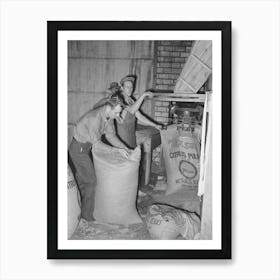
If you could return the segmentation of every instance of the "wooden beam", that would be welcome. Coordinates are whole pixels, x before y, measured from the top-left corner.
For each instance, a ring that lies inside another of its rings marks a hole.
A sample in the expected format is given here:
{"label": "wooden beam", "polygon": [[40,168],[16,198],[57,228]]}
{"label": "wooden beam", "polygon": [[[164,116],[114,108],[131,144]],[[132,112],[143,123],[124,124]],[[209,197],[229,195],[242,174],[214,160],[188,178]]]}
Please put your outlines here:
{"label": "wooden beam", "polygon": [[211,68],[199,58],[195,55],[193,53],[191,56],[196,59],[199,63],[203,64],[203,66],[205,66],[208,70],[212,72],[212,68]]}
{"label": "wooden beam", "polygon": [[190,98],[188,97],[193,98],[201,97],[201,98],[205,97],[205,94],[195,94],[191,93],[193,94],[185,93],[163,93],[165,94],[158,93],[154,93],[153,96],[156,97],[177,97]]}
{"label": "wooden beam", "polygon": [[168,97],[166,98],[159,98],[156,100],[167,100],[177,102],[175,101],[181,102],[179,101],[184,102],[204,102],[205,100],[205,98],[176,98]]}
{"label": "wooden beam", "polygon": [[158,97],[153,99],[161,101],[166,101],[183,102],[204,102],[205,100],[205,96],[204,98],[198,97],[200,98],[182,98],[166,97]]}
{"label": "wooden beam", "polygon": [[191,83],[189,83],[180,76],[178,80],[179,81],[181,81],[185,84],[190,88],[191,88],[191,89],[194,93],[198,91],[189,84]]}

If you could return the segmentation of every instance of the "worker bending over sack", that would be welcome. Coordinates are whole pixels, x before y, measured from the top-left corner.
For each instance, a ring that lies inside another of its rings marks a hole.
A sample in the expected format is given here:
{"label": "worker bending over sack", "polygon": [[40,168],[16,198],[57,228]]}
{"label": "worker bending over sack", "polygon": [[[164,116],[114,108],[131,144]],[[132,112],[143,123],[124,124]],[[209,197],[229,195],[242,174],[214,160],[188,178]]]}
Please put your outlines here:
{"label": "worker bending over sack", "polygon": [[[127,159],[130,151],[117,137],[115,133],[114,123],[113,120],[118,118],[123,108],[123,104],[121,100],[117,95],[113,94],[106,102],[104,105],[96,109],[91,110],[79,119],[74,129],[73,139],[69,147],[69,154],[76,170],[75,176],[81,195],[81,218],[82,218],[88,221],[94,221],[93,213],[94,207],[94,199],[96,183],[96,177],[93,163],[90,155],[92,147],[96,149],[105,149],[112,152],[118,151],[123,156]],[[102,134],[105,134],[106,138],[112,146],[107,145],[102,142],[101,139]]]}

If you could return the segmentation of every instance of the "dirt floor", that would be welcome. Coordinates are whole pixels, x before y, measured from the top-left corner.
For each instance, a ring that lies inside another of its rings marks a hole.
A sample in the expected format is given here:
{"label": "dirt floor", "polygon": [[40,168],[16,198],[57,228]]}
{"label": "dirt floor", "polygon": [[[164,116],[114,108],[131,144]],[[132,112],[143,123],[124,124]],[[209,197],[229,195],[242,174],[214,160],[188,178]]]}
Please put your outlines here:
{"label": "dirt floor", "polygon": [[[144,223],[135,224],[127,226],[114,224],[106,224],[95,222],[88,222],[82,219],[81,219],[79,224],[71,239],[74,240],[105,240],[109,239],[142,240],[152,239],[147,229],[145,219],[149,207],[155,203],[160,203],[169,205],[192,212],[194,212],[200,215],[200,201],[196,194],[198,190],[183,190],[177,193],[171,195],[165,196],[165,186],[164,175],[156,168],[152,169],[150,184],[147,186],[142,186],[140,192],[138,192],[137,202],[136,204],[138,212]],[[181,236],[178,236],[177,239],[185,239]]]}
{"label": "dirt floor", "polygon": [[71,239],[115,239],[136,240],[151,239],[150,235],[146,227],[145,222],[145,217],[147,210],[148,206],[152,204],[152,200],[149,196],[145,196],[138,205],[138,211],[144,223],[135,224],[127,226],[114,224],[104,224],[96,222],[97,221],[92,222],[88,222],[82,219],[80,222],[78,227],[74,233]]}

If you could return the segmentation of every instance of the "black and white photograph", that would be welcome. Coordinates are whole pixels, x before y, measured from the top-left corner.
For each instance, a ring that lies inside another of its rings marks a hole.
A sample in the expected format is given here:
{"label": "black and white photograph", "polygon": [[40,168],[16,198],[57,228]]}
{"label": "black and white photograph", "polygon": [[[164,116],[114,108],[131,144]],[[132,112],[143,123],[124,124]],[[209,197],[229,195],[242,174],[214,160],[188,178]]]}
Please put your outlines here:
{"label": "black and white photograph", "polygon": [[[211,221],[207,221],[201,234],[201,195],[205,192],[201,190],[198,196],[198,187],[200,175],[200,165],[202,126],[206,141],[205,146],[210,139],[206,132],[211,125],[205,121],[208,103],[205,104],[206,95],[211,95],[212,53],[212,41],[68,41],[68,72],[69,76],[68,101],[69,150],[68,217],[68,238],[73,239],[175,239],[179,238],[192,239],[211,239]],[[203,165],[209,161],[206,152]]]}
{"label": "black and white photograph", "polygon": [[[178,34],[169,30],[164,36],[159,32],[146,31],[139,34],[117,30],[110,33],[101,30],[97,36],[96,31],[75,31],[58,34],[58,170],[58,244],[72,244],[60,249],[123,249],[128,248],[145,249],[189,249],[203,250],[208,249],[222,249],[222,222],[221,218],[222,188],[221,177],[215,177],[216,205],[213,210],[213,163],[217,174],[221,174],[221,136],[220,127],[222,119],[221,95],[230,97],[230,91],[223,93],[221,87],[222,80],[221,71],[222,54],[221,49],[221,31],[206,31],[202,33],[190,31]],[[216,62],[213,61],[213,43],[216,44]],[[67,171],[67,192],[60,182],[64,182]],[[213,114],[213,97],[216,93],[215,106],[217,114]],[[213,160],[213,139],[216,140],[215,156]],[[230,217],[230,204],[227,204],[227,212],[223,214]],[[230,183],[223,189],[230,194]],[[212,127],[218,128],[213,138]],[[223,23],[225,27],[230,28],[230,23]],[[203,246],[201,240],[210,242]],[[213,218],[216,222],[216,228],[213,228]],[[227,69],[230,77],[230,64]],[[225,147],[230,151],[230,145]]]}

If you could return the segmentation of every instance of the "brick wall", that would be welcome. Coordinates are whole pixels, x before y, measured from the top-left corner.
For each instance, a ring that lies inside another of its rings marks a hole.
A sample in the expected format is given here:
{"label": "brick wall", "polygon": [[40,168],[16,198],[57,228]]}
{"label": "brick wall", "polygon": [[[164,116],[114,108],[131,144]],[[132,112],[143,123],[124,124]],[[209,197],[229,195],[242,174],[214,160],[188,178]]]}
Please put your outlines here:
{"label": "brick wall", "polygon": [[[189,56],[193,45],[193,41],[155,41],[155,51],[154,74],[154,83],[153,87],[158,90],[168,91],[172,92],[179,76],[184,66],[186,61]],[[161,123],[168,123],[169,106],[169,102],[161,101],[155,101],[154,114],[154,119]],[[155,163],[159,162],[159,154],[160,148],[156,148],[153,154],[153,160]]]}
{"label": "brick wall", "polygon": [[[169,90],[172,92],[179,76],[184,66],[186,61],[189,56],[193,45],[193,41],[156,41],[155,46],[155,65],[154,70],[155,79],[154,88],[160,90]],[[164,123],[168,123],[168,110],[169,102],[156,101],[154,110],[155,114],[155,119],[160,122]]]}

